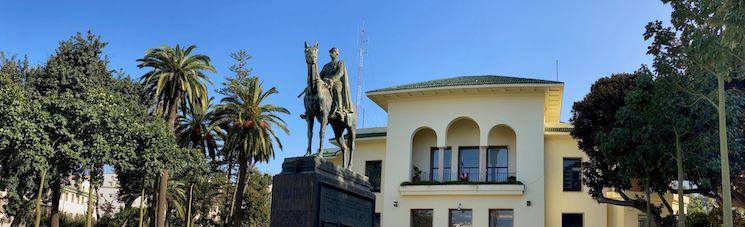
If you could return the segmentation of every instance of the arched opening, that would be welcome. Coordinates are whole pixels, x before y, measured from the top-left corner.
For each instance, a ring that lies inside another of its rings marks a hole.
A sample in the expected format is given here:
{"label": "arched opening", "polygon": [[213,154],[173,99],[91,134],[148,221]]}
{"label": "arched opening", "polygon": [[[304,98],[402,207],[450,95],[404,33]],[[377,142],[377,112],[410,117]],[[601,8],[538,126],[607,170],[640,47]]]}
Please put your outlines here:
{"label": "arched opening", "polygon": [[410,177],[412,181],[425,180],[433,180],[431,172],[432,168],[437,166],[437,160],[432,158],[432,151],[437,149],[437,137],[436,133],[432,128],[424,127],[415,131],[412,137],[412,165],[410,173]]}
{"label": "arched opening", "polygon": [[488,146],[486,149],[486,180],[502,182],[510,180],[511,177],[515,177],[517,149],[516,144],[516,135],[513,129],[506,125],[498,125],[490,129],[488,136]]}
{"label": "arched opening", "polygon": [[[482,166],[482,154],[480,144],[480,130],[478,124],[472,119],[463,117],[453,120],[449,125],[447,130],[446,145],[452,152],[450,160],[445,160],[443,166],[443,173],[445,180],[476,181],[480,180],[483,175]],[[449,152],[447,148],[444,152],[446,158]],[[450,167],[450,171],[448,171],[447,167]]]}

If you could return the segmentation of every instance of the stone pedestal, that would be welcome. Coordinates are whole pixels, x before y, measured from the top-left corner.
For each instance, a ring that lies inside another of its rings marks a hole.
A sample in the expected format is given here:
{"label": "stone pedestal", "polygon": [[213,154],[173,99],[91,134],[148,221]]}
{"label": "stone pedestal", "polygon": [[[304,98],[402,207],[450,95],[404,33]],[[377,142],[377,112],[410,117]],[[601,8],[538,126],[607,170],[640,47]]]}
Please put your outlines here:
{"label": "stone pedestal", "polygon": [[366,177],[335,165],[317,156],[307,157],[286,158],[282,166],[282,172],[273,177],[270,227],[372,227],[374,222],[375,196],[370,190],[370,185]]}

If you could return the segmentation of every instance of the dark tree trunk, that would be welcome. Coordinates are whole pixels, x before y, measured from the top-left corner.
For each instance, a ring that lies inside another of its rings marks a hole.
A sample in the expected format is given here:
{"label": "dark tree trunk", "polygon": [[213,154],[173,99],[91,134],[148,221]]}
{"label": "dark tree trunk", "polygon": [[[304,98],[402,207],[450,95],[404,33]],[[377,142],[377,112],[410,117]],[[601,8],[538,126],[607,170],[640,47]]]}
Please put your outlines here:
{"label": "dark tree trunk", "polygon": [[248,163],[247,158],[247,154],[243,151],[239,153],[238,164],[239,162],[239,175],[237,188],[235,192],[235,200],[234,198],[235,203],[232,214],[232,226],[241,226],[242,221],[241,220],[242,215],[241,214],[241,210],[243,199],[246,181],[247,171],[247,165]]}
{"label": "dark tree trunk", "polygon": [[99,187],[96,187],[95,190],[95,195],[96,193],[95,199],[96,197],[95,206],[96,216],[96,220],[101,220],[101,213],[99,207],[100,209],[99,203],[101,199],[100,200],[99,193]]}
{"label": "dark tree trunk", "polygon": [[151,203],[149,203],[148,208],[148,217],[150,217],[150,220],[148,226],[153,227],[155,227],[157,222],[157,213],[158,185],[159,181],[154,181],[153,184],[153,194],[152,194],[150,199]]}
{"label": "dark tree trunk", "polygon": [[62,185],[61,181],[57,180],[51,184],[51,216],[50,223],[51,227],[59,227],[60,222],[60,213],[59,208],[62,189]]}
{"label": "dark tree trunk", "polygon": [[159,184],[158,201],[158,207],[157,216],[158,214],[157,223],[157,227],[164,227],[166,221],[167,197],[166,199],[167,191],[167,186],[168,176],[169,172],[168,169],[164,168],[161,175]]}

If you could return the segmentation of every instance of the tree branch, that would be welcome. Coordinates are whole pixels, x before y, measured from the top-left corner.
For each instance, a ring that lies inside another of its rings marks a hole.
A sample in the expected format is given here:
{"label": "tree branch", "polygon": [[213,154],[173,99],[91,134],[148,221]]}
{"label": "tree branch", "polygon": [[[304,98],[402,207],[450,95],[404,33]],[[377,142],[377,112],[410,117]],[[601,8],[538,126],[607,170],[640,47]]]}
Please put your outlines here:
{"label": "tree branch", "polygon": [[[670,215],[674,215],[673,209],[672,208],[665,198],[661,192],[657,192],[658,197],[659,197],[664,205],[667,209]],[[678,201],[681,202],[683,201]]]}

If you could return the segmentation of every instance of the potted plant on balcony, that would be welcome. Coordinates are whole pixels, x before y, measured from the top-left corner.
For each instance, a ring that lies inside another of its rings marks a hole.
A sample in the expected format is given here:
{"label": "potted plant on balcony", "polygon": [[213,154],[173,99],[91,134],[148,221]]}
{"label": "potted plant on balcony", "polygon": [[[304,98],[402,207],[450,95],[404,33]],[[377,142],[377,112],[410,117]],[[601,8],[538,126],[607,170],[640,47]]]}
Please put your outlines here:
{"label": "potted plant on balcony", "polygon": [[462,172],[459,176],[458,180],[462,182],[468,182],[469,180],[469,173],[467,172]]}
{"label": "potted plant on balcony", "polygon": [[415,182],[419,182],[421,180],[421,176],[422,172],[418,167],[414,166],[412,170],[412,181]]}

